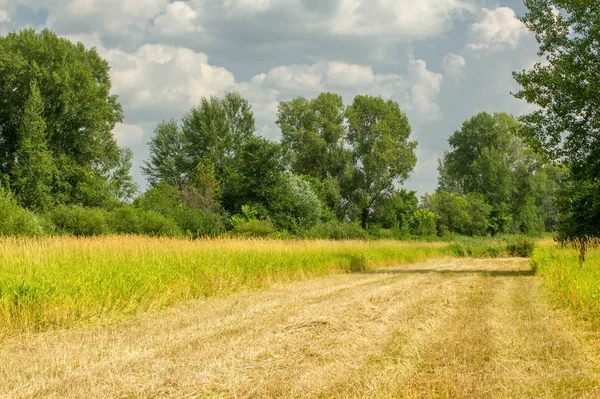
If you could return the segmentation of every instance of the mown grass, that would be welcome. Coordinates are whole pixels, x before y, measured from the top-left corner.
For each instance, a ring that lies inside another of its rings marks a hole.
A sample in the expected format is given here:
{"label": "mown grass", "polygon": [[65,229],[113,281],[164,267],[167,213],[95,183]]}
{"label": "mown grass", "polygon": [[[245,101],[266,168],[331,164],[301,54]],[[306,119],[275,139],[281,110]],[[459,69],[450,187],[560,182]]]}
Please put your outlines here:
{"label": "mown grass", "polygon": [[534,251],[531,261],[538,274],[543,277],[548,291],[554,300],[561,306],[573,309],[580,317],[591,322],[595,328],[600,328],[600,248],[591,248],[587,251],[585,263],[580,266],[579,261],[580,250],[573,248],[564,248],[556,244],[539,246]]}
{"label": "mown grass", "polygon": [[508,244],[472,245],[440,243],[402,243],[395,241],[288,241],[220,239],[194,241],[190,240],[133,236],[86,238],[62,237],[31,239],[0,238],[0,337],[11,334],[109,322],[141,312],[164,308],[184,300],[227,294],[244,289],[251,290],[266,287],[274,283],[311,278],[336,273],[361,271],[379,267],[418,262],[434,257],[454,256],[493,257],[513,255]]}

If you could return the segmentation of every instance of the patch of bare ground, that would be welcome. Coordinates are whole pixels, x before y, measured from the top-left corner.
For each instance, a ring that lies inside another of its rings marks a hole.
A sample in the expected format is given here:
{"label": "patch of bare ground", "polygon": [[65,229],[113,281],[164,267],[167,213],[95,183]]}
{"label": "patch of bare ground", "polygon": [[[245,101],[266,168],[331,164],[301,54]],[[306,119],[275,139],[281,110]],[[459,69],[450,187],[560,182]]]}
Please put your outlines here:
{"label": "patch of bare ground", "polygon": [[0,397],[114,398],[183,397],[200,398],[357,397],[564,398],[600,397],[600,339],[565,313],[552,309],[545,300],[536,278],[531,274],[526,260],[455,260],[445,259],[370,273],[350,274],[277,286],[266,291],[198,301],[163,312],[147,314],[121,324],[82,330],[71,330],[11,338],[0,344]]}

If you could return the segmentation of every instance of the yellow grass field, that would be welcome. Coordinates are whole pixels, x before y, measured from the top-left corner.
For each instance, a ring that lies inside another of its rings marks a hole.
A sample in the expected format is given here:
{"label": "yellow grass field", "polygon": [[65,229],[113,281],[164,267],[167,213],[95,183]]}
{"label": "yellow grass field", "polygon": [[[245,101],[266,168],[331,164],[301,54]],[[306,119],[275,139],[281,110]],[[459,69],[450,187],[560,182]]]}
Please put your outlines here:
{"label": "yellow grass field", "polygon": [[[119,320],[146,311],[162,309],[185,300],[225,295],[242,290],[254,290],[267,287],[276,282],[285,282],[341,273],[421,261],[434,257],[468,255],[461,246],[441,243],[402,243],[395,241],[362,242],[243,240],[230,239],[192,240],[127,236],[94,238],[59,237],[35,239],[0,239],[0,338],[17,333],[105,323]],[[499,255],[505,248],[491,246],[481,250],[493,249],[492,255]]]}
{"label": "yellow grass field", "polygon": [[[107,325],[11,336],[0,343],[0,398],[496,398],[600,398],[600,335],[588,329],[571,313],[555,307],[526,259],[460,259],[445,257],[379,270],[339,274],[295,282],[273,282],[269,288],[183,302],[164,310],[139,314],[124,321]],[[277,243],[277,254],[302,244],[307,255],[332,244],[308,243]],[[239,243],[240,247],[271,253],[274,243]],[[390,243],[366,244],[362,250],[392,251]],[[183,255],[197,253],[196,244],[181,244]],[[358,243],[339,243],[336,250],[340,256]],[[214,242],[214,255],[227,250],[226,242]],[[97,245],[86,240],[84,247]],[[401,245],[400,252],[413,248]]]}

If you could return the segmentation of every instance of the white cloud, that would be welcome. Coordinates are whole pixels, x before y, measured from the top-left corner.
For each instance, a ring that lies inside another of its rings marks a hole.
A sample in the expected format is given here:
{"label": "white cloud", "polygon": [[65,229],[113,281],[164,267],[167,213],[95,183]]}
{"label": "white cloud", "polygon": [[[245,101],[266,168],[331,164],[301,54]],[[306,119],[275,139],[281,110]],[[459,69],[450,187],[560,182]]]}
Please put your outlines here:
{"label": "white cloud", "polygon": [[464,69],[466,65],[465,59],[461,56],[452,52],[447,54],[443,59],[442,63],[442,67],[444,74],[454,81],[460,81],[464,76]]}
{"label": "white cloud", "polygon": [[268,104],[273,107],[274,99],[286,99],[300,95],[310,97],[324,91],[334,91],[342,94],[346,101],[351,101],[352,97],[358,94],[363,93],[380,96],[398,101],[403,109],[419,120],[438,120],[442,115],[440,108],[436,101],[441,87],[443,76],[428,70],[425,61],[410,59],[406,75],[394,74],[376,74],[370,66],[353,65],[339,61],[327,63],[318,63],[310,65],[296,65],[282,66],[272,69],[268,73],[255,76],[251,85],[243,84],[244,90],[259,92],[263,90],[270,90],[268,103],[261,99],[261,104]]}
{"label": "white cloud", "polygon": [[341,87],[364,86],[373,83],[375,79],[372,68],[368,66],[353,65],[346,63],[337,61],[328,63],[327,81],[329,85],[333,86]]}
{"label": "white cloud", "polygon": [[279,0],[223,0],[223,3],[229,12],[235,14],[249,14],[251,15],[264,12],[270,9],[277,3],[283,1]]}
{"label": "white cloud", "polygon": [[443,75],[429,71],[425,61],[412,59],[409,63],[408,70],[408,80],[412,83],[409,91],[410,97],[410,107],[425,119],[434,120],[441,119],[443,115],[439,105],[436,100],[440,91]]}
{"label": "white cloud", "polygon": [[282,66],[274,68],[267,73],[264,80],[265,84],[270,87],[301,92],[314,92],[323,90],[322,82],[323,80],[323,69],[322,65],[292,65],[288,66]]}
{"label": "white cloud", "polygon": [[166,10],[154,20],[154,27],[158,34],[168,36],[176,36],[189,33],[202,31],[201,26],[197,22],[198,13],[186,3],[182,1],[175,1],[167,6]]}
{"label": "white cloud", "polygon": [[219,94],[224,88],[235,84],[234,75],[224,68],[209,65],[207,55],[183,48],[163,45],[149,44],[141,47],[134,53],[127,53],[117,49],[108,50],[102,49],[101,54],[108,60],[112,67],[111,76],[114,89],[119,95],[129,109],[159,108],[178,109],[183,113],[192,106],[197,104],[201,97]]}
{"label": "white cloud", "polygon": [[113,134],[119,145],[129,147],[138,144],[142,141],[144,136],[144,132],[142,128],[136,125],[124,124],[119,124],[113,129]]}
{"label": "white cloud", "polygon": [[331,22],[330,28],[332,33],[345,35],[372,36],[391,35],[408,40],[435,36],[447,30],[452,21],[466,11],[468,12],[474,10],[467,1],[458,0],[340,0],[336,16]]}
{"label": "white cloud", "polygon": [[493,10],[483,9],[483,15],[481,20],[471,25],[470,29],[471,41],[467,46],[469,49],[476,50],[488,49],[493,50],[497,50],[509,47],[515,50],[521,38],[527,33],[527,29],[517,17],[513,9],[509,7],[500,7]]}
{"label": "white cloud", "polygon": [[20,0],[22,5],[35,10],[46,10],[48,14],[46,26],[57,33],[64,34],[78,34],[96,32],[102,37],[119,37],[121,44],[143,41],[154,19],[166,10],[170,0]]}

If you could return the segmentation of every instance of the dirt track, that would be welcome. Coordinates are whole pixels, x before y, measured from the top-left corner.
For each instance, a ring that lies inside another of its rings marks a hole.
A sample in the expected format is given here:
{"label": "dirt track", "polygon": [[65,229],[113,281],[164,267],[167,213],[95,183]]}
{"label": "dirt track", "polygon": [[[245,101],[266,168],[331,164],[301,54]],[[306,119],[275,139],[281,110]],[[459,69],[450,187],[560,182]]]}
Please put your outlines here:
{"label": "dirt track", "polygon": [[542,293],[538,279],[531,274],[526,260],[452,260],[446,259],[379,272],[338,276],[278,286],[266,291],[198,301],[163,312],[148,314],[118,325],[8,339],[0,348],[0,397],[15,398],[28,397],[125,398],[167,397],[176,398],[333,397],[536,398],[600,398],[600,335],[586,331],[568,314],[552,309]]}

